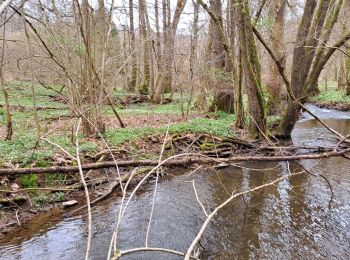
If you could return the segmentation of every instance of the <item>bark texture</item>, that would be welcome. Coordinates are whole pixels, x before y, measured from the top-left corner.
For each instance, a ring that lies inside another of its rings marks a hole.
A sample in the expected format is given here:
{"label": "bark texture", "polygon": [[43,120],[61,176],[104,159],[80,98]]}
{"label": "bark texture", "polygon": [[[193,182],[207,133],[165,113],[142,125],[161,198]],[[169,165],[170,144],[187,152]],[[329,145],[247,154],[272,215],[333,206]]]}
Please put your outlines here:
{"label": "bark texture", "polygon": [[245,77],[246,89],[248,97],[248,104],[250,117],[249,130],[250,135],[257,138],[265,136],[267,132],[266,123],[265,107],[263,94],[261,84],[261,76],[260,63],[258,57],[255,40],[253,33],[253,28],[251,23],[251,19],[248,2],[244,0],[240,0],[237,10],[239,21],[239,27],[240,46],[242,57],[242,64]]}

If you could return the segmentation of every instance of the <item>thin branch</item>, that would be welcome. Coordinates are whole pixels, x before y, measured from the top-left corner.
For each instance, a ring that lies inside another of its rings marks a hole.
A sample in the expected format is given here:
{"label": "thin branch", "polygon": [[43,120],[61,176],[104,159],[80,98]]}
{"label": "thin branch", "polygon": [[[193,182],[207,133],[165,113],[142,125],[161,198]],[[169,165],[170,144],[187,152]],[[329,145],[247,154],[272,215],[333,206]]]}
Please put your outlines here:
{"label": "thin branch", "polygon": [[13,0],[5,0],[0,6],[0,14],[2,14],[6,8],[10,5]]}
{"label": "thin branch", "polygon": [[234,199],[240,196],[259,190],[275,184],[282,180],[298,174],[301,174],[303,172],[299,172],[297,173],[289,174],[289,175],[278,178],[275,180],[269,183],[267,183],[249,190],[233,194],[225,201],[213,210],[213,211],[207,218],[203,224],[200,230],[195,238],[192,242],[188,249],[184,258],[185,260],[189,260],[191,257],[192,252],[194,248],[202,236],[210,222],[218,212],[218,211],[224,207]]}
{"label": "thin branch", "polygon": [[82,167],[79,154],[79,147],[78,134],[81,121],[81,118],[79,118],[77,126],[75,135],[76,141],[76,159],[78,164],[80,176],[82,183],[84,187],[85,194],[88,211],[88,232],[87,245],[85,257],[85,260],[89,260],[89,254],[91,245],[92,229],[92,222],[91,209],[89,193],[87,185],[85,181]]}
{"label": "thin branch", "polygon": [[206,211],[205,207],[204,206],[200,200],[198,196],[197,191],[195,186],[195,182],[193,179],[192,183],[196,198],[202,209],[204,213],[207,217],[209,216],[207,212]]}
{"label": "thin branch", "polygon": [[255,16],[255,23],[257,23],[260,18],[262,11],[267,1],[268,0],[262,0],[262,1],[257,12]]}
{"label": "thin branch", "polygon": [[[161,252],[169,253],[174,254],[181,256],[185,256],[185,254],[181,252],[175,250],[163,248],[156,248],[146,247],[143,247],[139,248],[134,248],[129,250],[121,251],[112,258],[112,260],[116,260],[120,258],[122,256],[133,253],[146,251]],[[194,257],[190,257],[193,259],[199,259],[195,257]]]}
{"label": "thin branch", "polygon": [[16,193],[25,191],[40,190],[57,191],[73,191],[76,189],[66,188],[55,187],[49,188],[40,187],[37,187],[33,188],[27,188],[15,190],[0,190],[0,192],[7,193]]}
{"label": "thin branch", "polygon": [[53,142],[48,139],[41,137],[40,140],[42,140],[54,146],[55,146],[61,150],[73,160],[77,160],[75,159],[77,158],[72,155],[66,150],[58,144]]}
{"label": "thin branch", "polygon": [[[145,243],[145,246],[147,249],[148,245],[148,241],[151,224],[154,210],[156,193],[157,189],[159,174],[160,169],[157,170],[155,186],[153,196],[151,210],[150,216],[147,228]],[[158,162],[161,163],[161,160],[164,152],[165,146],[168,137],[169,129],[169,125],[167,129],[167,130],[163,143],[161,151]]]}

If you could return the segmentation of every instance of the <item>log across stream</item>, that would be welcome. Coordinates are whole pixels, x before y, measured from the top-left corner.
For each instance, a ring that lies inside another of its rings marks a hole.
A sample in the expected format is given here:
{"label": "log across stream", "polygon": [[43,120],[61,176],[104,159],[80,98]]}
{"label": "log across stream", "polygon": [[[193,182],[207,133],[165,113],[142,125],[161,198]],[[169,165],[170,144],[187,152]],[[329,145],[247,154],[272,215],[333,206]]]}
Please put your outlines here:
{"label": "log across stream", "polygon": [[[222,209],[209,225],[198,246],[202,259],[246,259],[250,258],[275,259],[296,259],[325,258],[350,259],[350,160],[338,157],[316,160],[304,160],[300,163],[313,175],[304,173],[279,182],[278,184],[238,198]],[[273,180],[288,173],[287,164],[283,162],[244,162],[243,168],[231,167],[216,170],[204,168],[197,172],[188,176],[184,170],[172,169],[167,176],[158,184],[152,223],[149,235],[149,246],[170,248],[178,251],[185,252],[206,218],[197,201],[191,181],[195,180],[198,195],[208,213],[226,199],[233,190],[243,191]],[[9,233],[0,243],[0,259],[82,259],[85,253],[87,220],[85,211],[69,217],[63,217],[61,212],[58,210],[37,216],[14,233]],[[126,212],[121,225],[118,246],[123,250],[144,246],[146,233],[154,189],[154,185],[146,185],[141,192],[137,193]],[[118,211],[119,199],[113,196],[94,206],[92,216],[93,222],[91,259],[106,259],[108,248]],[[293,143],[300,145],[326,146],[338,142],[313,119],[304,114],[293,133]],[[309,106],[313,111],[335,129],[345,135],[350,132],[350,114]],[[181,257],[164,253],[144,252],[127,255],[122,259],[181,259]],[[298,171],[301,167],[297,163],[290,163],[290,171]],[[332,191],[324,178],[320,178],[317,174],[325,176],[331,185]]]}

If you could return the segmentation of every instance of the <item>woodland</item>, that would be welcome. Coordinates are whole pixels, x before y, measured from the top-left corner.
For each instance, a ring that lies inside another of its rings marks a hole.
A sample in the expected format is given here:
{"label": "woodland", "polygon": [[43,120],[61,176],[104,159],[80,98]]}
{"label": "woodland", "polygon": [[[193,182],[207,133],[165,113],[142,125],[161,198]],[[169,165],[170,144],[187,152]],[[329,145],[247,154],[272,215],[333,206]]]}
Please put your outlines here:
{"label": "woodland", "polygon": [[[345,112],[350,110],[350,0],[58,0],[2,0],[0,4],[0,217],[0,239],[34,217],[59,206],[64,211],[87,212],[87,237],[85,259],[89,259],[92,240],[91,229],[92,207],[113,194],[122,200],[121,207],[116,217],[117,224],[111,238],[107,259],[118,259],[122,256],[144,251],[161,252],[182,256],[186,259],[200,259],[197,247],[209,223],[222,208],[236,198],[277,183],[301,172],[290,172],[289,163],[333,157],[350,160],[350,133],[336,130],[311,109],[309,104]],[[289,174],[245,191],[237,191],[208,213],[199,198],[193,181],[195,195],[206,218],[197,235],[185,252],[148,246],[147,242],[153,211],[152,205],[145,246],[122,251],[117,244],[118,229],[130,200],[141,186],[155,185],[154,198],[156,193],[157,183],[167,176],[167,169],[184,168],[194,171],[200,167],[224,167],[245,162],[287,162]],[[333,147],[296,145],[291,138],[295,126],[305,113],[337,140]]]}

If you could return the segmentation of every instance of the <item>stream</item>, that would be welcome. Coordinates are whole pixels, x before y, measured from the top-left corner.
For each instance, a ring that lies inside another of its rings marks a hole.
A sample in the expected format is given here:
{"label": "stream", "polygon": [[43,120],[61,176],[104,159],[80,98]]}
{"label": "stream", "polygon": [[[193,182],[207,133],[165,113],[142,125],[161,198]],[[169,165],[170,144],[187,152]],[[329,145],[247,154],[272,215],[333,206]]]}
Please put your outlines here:
{"label": "stream", "polygon": [[[340,157],[301,161],[302,165],[314,175],[304,173],[281,181],[277,184],[236,199],[222,209],[209,225],[201,239],[199,247],[202,259],[350,259],[350,161]],[[251,163],[240,164],[242,168],[230,167],[217,170],[203,169],[188,176],[183,170],[174,170],[158,184],[153,219],[149,236],[149,247],[163,247],[185,252],[206,218],[196,199],[191,180],[195,180],[195,185],[200,199],[208,212],[227,199],[232,191],[244,191],[288,174],[287,162]],[[8,234],[0,243],[0,259],[46,259],[83,259],[85,254],[87,233],[87,223],[86,210],[79,215],[63,217],[61,211],[58,210],[36,216],[14,234]],[[134,198],[128,208],[121,224],[118,246],[123,250],[144,246],[154,188],[154,184],[147,184]],[[106,259],[112,232],[115,226],[120,201],[114,195],[93,207],[93,221],[91,259]],[[303,114],[293,132],[293,142],[297,145],[325,146],[337,143],[330,133],[308,115]],[[312,105],[307,106],[329,125],[344,135],[350,133],[350,113],[318,108]],[[143,252],[126,255],[121,259],[182,259],[178,256],[165,253]],[[301,171],[301,167],[295,163],[290,163],[291,172]],[[333,198],[328,183],[316,174],[322,174],[329,180],[334,194]]]}

